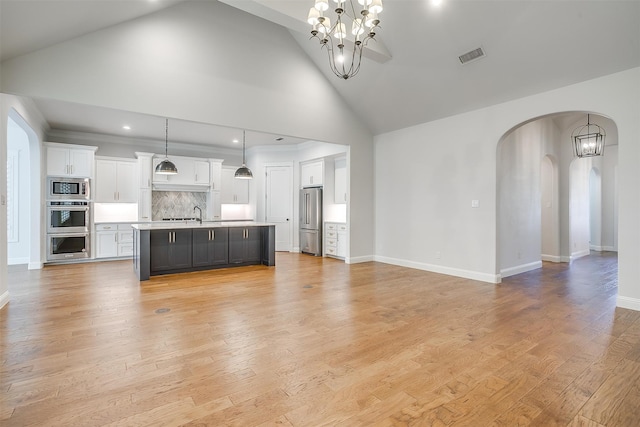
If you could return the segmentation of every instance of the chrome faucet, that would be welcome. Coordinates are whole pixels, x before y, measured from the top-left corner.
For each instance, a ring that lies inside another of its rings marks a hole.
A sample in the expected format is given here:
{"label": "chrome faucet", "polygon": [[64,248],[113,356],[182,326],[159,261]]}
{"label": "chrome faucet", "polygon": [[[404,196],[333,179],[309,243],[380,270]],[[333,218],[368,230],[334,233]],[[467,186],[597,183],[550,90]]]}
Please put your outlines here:
{"label": "chrome faucet", "polygon": [[198,220],[201,225],[202,223],[202,211],[200,207],[196,205],[195,207],[194,205],[194,213],[197,208],[199,212],[199,218]]}

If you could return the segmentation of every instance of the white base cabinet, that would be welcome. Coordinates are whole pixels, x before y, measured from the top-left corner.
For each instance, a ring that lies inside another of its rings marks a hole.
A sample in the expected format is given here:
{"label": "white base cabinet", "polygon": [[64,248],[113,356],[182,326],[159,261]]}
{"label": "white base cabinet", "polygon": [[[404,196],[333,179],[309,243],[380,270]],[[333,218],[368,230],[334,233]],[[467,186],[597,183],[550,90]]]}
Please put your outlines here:
{"label": "white base cabinet", "polygon": [[325,222],[324,239],[324,245],[325,255],[328,256],[343,259],[347,256],[347,249],[348,229],[346,223]]}
{"label": "white base cabinet", "polygon": [[130,223],[125,224],[100,224],[96,225],[96,258],[132,257],[133,253],[133,230]]}

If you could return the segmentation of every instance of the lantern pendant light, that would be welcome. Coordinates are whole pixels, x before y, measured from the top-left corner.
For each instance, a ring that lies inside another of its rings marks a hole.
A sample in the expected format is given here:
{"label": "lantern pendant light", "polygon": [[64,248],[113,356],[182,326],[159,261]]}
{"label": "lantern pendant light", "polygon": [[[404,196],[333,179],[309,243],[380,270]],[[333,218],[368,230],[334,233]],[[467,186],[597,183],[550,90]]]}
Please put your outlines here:
{"label": "lantern pendant light", "polygon": [[604,129],[597,125],[590,123],[590,116],[588,113],[587,118],[587,124],[580,126],[573,131],[571,137],[573,142],[574,152],[578,158],[599,156],[603,155],[606,133]]}
{"label": "lantern pendant light", "polygon": [[245,132],[243,129],[243,157],[242,166],[236,170],[235,174],[235,178],[240,179],[252,179],[253,177],[252,173],[245,163]]}
{"label": "lantern pendant light", "polygon": [[160,163],[156,166],[155,171],[156,174],[167,175],[174,175],[178,173],[177,169],[174,163],[169,160],[167,155],[168,149],[168,119],[165,119],[165,159]]}

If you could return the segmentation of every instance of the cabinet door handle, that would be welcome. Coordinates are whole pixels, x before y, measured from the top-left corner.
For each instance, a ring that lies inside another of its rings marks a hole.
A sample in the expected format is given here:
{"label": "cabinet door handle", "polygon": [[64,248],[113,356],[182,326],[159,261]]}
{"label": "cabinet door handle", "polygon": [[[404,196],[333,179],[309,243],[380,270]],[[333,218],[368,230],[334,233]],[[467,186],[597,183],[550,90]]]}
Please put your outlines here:
{"label": "cabinet door handle", "polygon": [[73,173],[73,165],[70,165],[70,171],[72,175]]}

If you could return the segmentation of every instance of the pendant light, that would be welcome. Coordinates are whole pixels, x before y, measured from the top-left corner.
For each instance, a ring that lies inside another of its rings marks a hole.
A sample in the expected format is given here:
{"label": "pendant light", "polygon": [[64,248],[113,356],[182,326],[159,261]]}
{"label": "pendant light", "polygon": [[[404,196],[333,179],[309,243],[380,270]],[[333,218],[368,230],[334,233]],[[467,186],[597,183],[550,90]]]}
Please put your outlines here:
{"label": "pendant light", "polygon": [[597,125],[590,123],[590,116],[588,113],[587,118],[587,124],[580,126],[573,131],[571,136],[573,143],[575,155],[580,158],[599,156],[603,155],[606,133],[604,129]]}
{"label": "pendant light", "polygon": [[168,149],[168,119],[165,119],[165,159],[160,163],[156,166],[155,171],[156,174],[167,175],[174,175],[178,173],[177,169],[174,163],[169,160],[167,155]]}
{"label": "pendant light", "polygon": [[245,132],[243,129],[243,157],[242,166],[236,170],[235,174],[235,178],[240,179],[252,179],[253,177],[252,173],[248,167],[246,167],[245,160]]}

